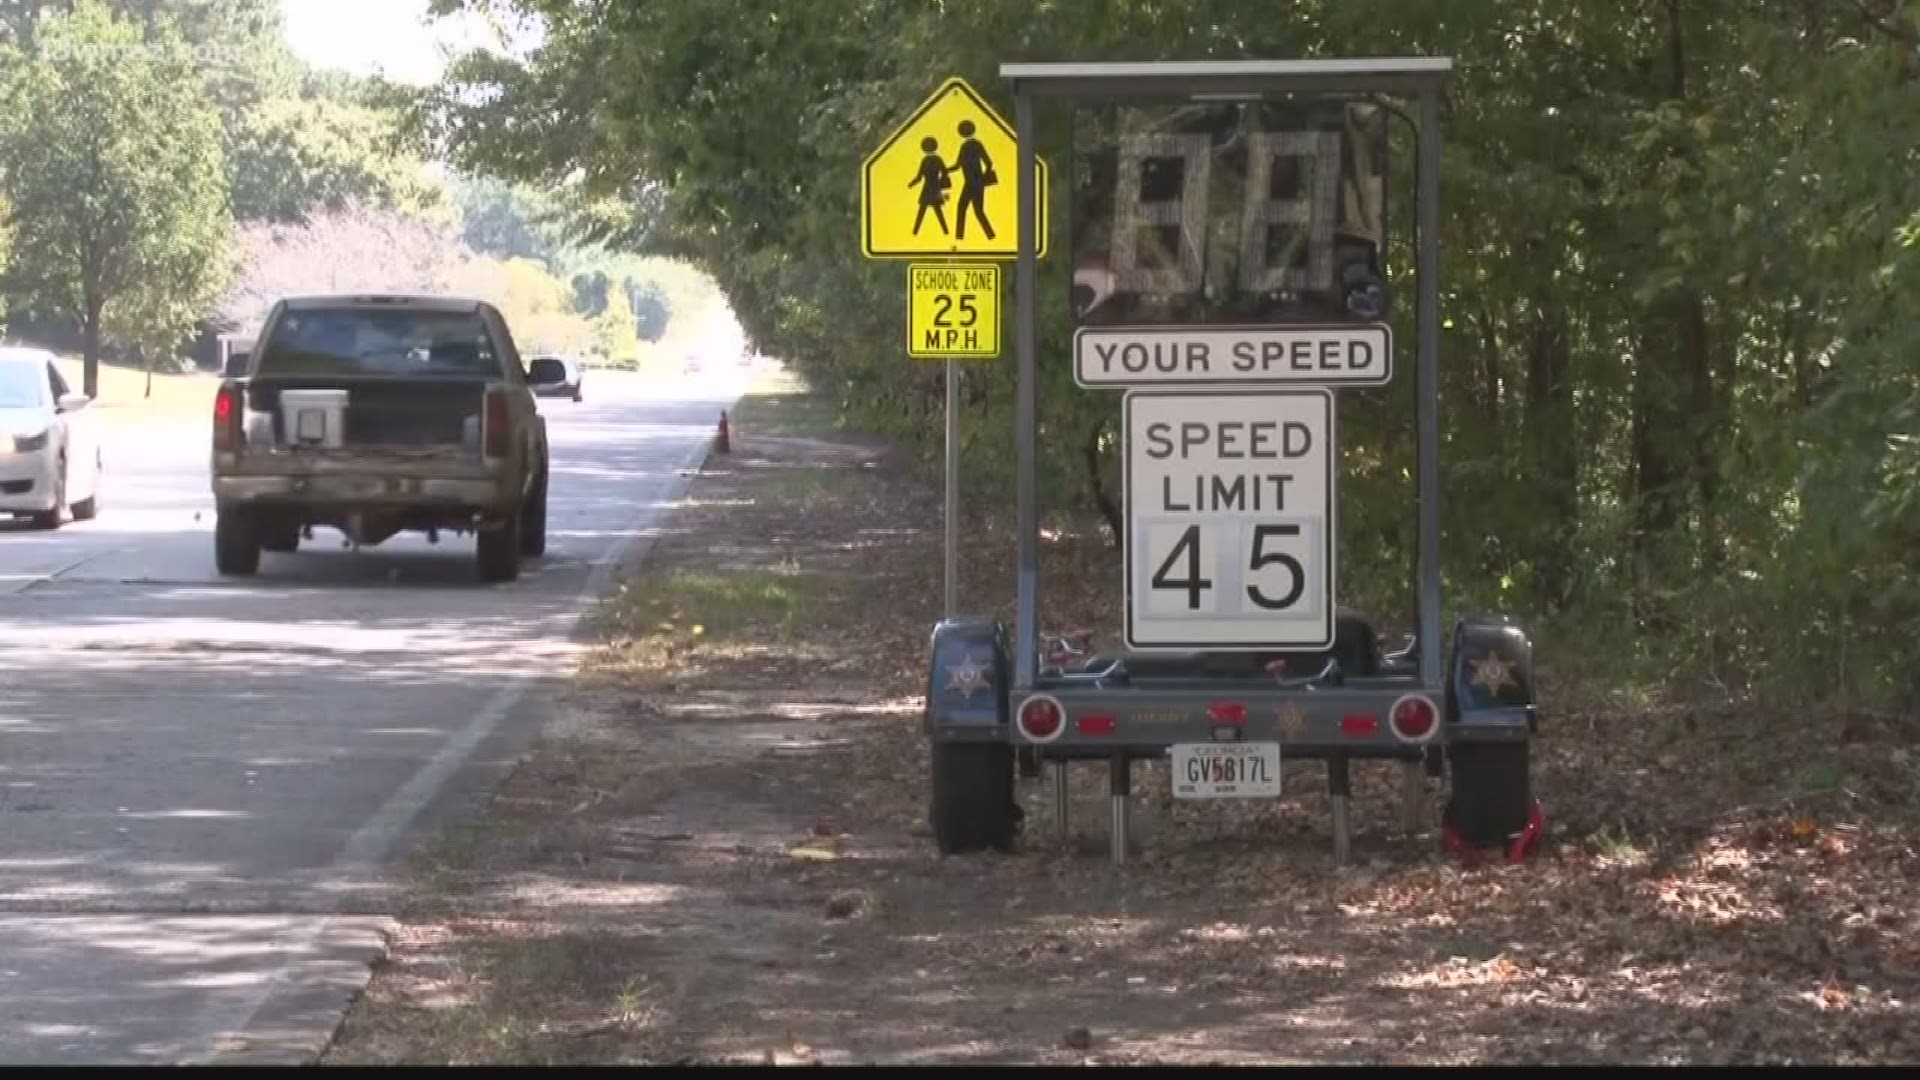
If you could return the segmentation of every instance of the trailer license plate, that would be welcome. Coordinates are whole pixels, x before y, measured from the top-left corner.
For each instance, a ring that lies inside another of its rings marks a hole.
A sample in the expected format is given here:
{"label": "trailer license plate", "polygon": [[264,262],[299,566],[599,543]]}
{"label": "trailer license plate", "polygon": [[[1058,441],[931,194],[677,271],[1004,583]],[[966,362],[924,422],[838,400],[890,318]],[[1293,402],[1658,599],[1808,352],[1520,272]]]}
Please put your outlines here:
{"label": "trailer license plate", "polygon": [[1172,784],[1175,797],[1191,799],[1276,797],[1280,794],[1280,744],[1276,742],[1261,743],[1214,743],[1174,744],[1171,748]]}

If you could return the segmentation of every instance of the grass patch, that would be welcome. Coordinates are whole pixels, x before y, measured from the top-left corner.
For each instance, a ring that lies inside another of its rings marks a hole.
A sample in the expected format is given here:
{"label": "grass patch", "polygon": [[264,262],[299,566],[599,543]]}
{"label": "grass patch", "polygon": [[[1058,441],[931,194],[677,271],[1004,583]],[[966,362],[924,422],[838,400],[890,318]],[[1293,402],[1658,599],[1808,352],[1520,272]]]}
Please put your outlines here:
{"label": "grass patch", "polygon": [[824,508],[818,504],[836,502],[856,497],[865,487],[857,471],[850,469],[815,469],[769,469],[759,482],[762,496],[791,504],[805,512],[814,512]]}
{"label": "grass patch", "polygon": [[[207,373],[156,372],[152,377],[151,395],[148,391],[147,375],[143,369],[102,362],[99,367],[99,382],[96,404],[117,414],[145,414],[175,416],[209,415],[219,379]],[[76,393],[84,387],[82,364],[78,357],[62,356],[57,366]]]}
{"label": "grass patch", "polygon": [[838,428],[840,416],[837,406],[823,396],[805,392],[797,386],[776,385],[753,388],[740,399],[731,415],[736,434],[785,438],[815,437],[823,432]]}
{"label": "grass patch", "polygon": [[764,570],[739,570],[726,573],[680,570],[649,576],[622,587],[624,600],[616,625],[624,625],[635,638],[662,636],[689,644],[725,641],[750,634],[757,637],[772,629],[784,633],[808,616],[817,598],[817,582],[795,569],[791,572]]}

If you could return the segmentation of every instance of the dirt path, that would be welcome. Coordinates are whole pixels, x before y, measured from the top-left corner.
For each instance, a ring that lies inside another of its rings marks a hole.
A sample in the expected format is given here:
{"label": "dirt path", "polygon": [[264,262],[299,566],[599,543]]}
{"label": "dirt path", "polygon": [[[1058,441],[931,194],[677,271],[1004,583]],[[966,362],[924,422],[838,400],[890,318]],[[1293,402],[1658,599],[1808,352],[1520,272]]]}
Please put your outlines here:
{"label": "dirt path", "polygon": [[[1811,759],[1804,749],[1709,760],[1685,753],[1689,731],[1739,717],[1555,706],[1545,722],[1541,787],[1557,817],[1552,842],[1530,865],[1466,871],[1444,860],[1431,833],[1404,835],[1395,824],[1393,767],[1356,768],[1355,867],[1331,867],[1321,771],[1289,764],[1283,799],[1254,807],[1173,806],[1160,770],[1144,770],[1142,854],[1121,870],[1106,864],[1102,775],[1078,775],[1071,841],[1058,842],[1046,785],[1026,784],[1027,836],[1016,855],[940,859],[924,831],[925,751],[918,729],[927,634],[938,612],[939,503],[875,445],[827,435],[819,407],[788,400],[742,409],[732,455],[713,459],[644,572],[627,579],[608,613],[604,646],[560,711],[564,716],[479,822],[439,838],[417,856],[418,899],[394,952],[340,1033],[329,1062],[1599,1062],[1894,1062],[1920,1049],[1920,920],[1915,919],[1909,731],[1836,718],[1819,782],[1781,790]],[[967,579],[988,582],[1005,536],[981,537]]]}

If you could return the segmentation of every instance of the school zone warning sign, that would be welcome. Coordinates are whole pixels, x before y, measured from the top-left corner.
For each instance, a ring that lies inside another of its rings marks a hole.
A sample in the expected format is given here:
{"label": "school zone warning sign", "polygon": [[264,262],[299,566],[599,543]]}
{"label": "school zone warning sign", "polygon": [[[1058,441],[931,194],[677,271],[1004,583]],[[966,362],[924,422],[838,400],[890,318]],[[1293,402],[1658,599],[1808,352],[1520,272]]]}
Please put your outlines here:
{"label": "school zone warning sign", "polygon": [[[966,256],[1013,259],[1017,254],[1017,144],[1012,129],[963,79],[949,78],[865,161],[861,176],[863,253],[870,258]],[[1047,255],[1048,175],[1044,161],[1036,160],[1036,256]]]}

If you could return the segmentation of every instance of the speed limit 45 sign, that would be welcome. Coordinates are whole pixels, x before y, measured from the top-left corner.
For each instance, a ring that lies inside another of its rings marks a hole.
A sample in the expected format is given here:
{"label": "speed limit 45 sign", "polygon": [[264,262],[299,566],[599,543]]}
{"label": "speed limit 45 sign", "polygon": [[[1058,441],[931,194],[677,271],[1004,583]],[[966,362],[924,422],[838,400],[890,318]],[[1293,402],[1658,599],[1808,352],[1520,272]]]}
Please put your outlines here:
{"label": "speed limit 45 sign", "polygon": [[1243,389],[1229,393],[1131,389],[1124,398],[1127,534],[1125,538],[1126,644],[1133,649],[1255,650],[1328,648],[1334,639],[1334,401],[1331,389]]}

